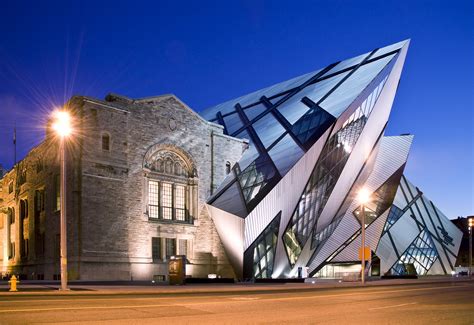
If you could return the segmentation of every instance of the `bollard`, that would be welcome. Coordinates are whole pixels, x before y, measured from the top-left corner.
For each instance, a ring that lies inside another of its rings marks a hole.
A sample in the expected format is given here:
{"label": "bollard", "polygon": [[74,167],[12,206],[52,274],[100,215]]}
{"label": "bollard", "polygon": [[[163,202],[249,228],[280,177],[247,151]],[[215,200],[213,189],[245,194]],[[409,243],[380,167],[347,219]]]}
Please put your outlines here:
{"label": "bollard", "polygon": [[17,283],[19,283],[20,282],[15,275],[12,275],[11,279],[7,282],[10,284],[10,290],[8,291],[12,292],[16,292],[18,291],[17,288]]}

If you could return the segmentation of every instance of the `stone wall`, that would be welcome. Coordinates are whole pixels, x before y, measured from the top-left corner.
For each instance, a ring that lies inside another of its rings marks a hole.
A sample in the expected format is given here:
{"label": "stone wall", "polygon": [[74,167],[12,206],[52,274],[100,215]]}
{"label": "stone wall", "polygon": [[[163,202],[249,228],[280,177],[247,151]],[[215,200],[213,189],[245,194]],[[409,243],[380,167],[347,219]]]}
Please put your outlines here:
{"label": "stone wall", "polygon": [[[74,112],[76,121],[74,139],[68,148],[68,251],[69,275],[70,279],[93,280],[151,280],[156,275],[167,275],[167,262],[165,258],[161,262],[152,261],[151,237],[188,239],[188,274],[195,277],[204,277],[211,273],[216,273],[224,277],[232,277],[233,273],[214,226],[205,206],[205,201],[226,175],[226,163],[236,164],[246,146],[244,141],[223,135],[223,127],[204,120],[173,95],[168,95],[140,100],[134,100],[110,94],[105,101],[83,97],[73,97],[67,105]],[[34,252],[34,244],[30,242],[30,260],[5,259],[3,272],[17,272],[34,279],[36,274],[43,274],[45,279],[52,279],[59,271],[57,245],[59,230],[59,212],[54,210],[55,198],[55,178],[59,173],[57,157],[57,141],[50,136],[24,159],[22,164],[29,166],[26,184],[21,187],[19,195],[8,193],[8,183],[16,177],[16,170],[11,171],[1,180],[0,203],[3,225],[0,234],[4,256],[6,251],[6,206],[18,206],[19,199],[26,195],[33,202],[36,189],[44,188],[46,195],[45,209],[41,218],[44,229],[46,246],[43,255],[37,257]],[[147,214],[147,171],[144,167],[144,158],[148,151],[161,145],[182,151],[193,164],[197,174],[192,181],[196,183],[197,206],[193,208],[194,223],[174,223],[151,220]],[[40,156],[44,163],[44,171],[35,174],[32,167]],[[30,217],[28,221],[28,236],[34,237],[34,218]],[[17,243],[19,239],[17,222],[11,226],[11,233]],[[102,135],[108,136],[110,140],[109,151],[102,148]],[[29,216],[33,216],[34,211],[31,203]],[[15,209],[17,221],[19,211]]]}

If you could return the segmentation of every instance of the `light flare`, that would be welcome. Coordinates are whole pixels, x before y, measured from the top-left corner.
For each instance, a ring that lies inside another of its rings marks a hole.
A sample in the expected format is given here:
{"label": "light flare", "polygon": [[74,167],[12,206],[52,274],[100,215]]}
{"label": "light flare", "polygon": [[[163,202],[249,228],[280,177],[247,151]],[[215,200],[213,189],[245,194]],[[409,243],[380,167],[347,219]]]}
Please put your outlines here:
{"label": "light flare", "polygon": [[52,125],[52,129],[56,132],[56,134],[63,138],[66,137],[70,136],[73,131],[73,129],[71,123],[71,118],[70,114],[66,111],[62,110],[61,111],[57,110],[53,114],[54,121]]}
{"label": "light flare", "polygon": [[371,194],[366,188],[361,188],[358,192],[357,196],[357,200],[359,203],[360,204],[364,204],[364,205],[371,201],[370,193]]}

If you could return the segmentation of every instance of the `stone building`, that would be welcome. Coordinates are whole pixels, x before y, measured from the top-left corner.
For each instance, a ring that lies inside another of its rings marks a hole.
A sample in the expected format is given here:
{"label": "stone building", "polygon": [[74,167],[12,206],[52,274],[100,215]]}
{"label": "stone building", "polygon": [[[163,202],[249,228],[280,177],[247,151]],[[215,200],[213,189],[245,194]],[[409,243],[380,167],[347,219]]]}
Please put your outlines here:
{"label": "stone building", "polygon": [[[247,141],[225,135],[222,126],[206,121],[173,95],[167,95],[135,100],[116,95],[108,95],[104,101],[85,97],[73,97],[65,107],[73,114],[75,132],[67,147],[67,190],[68,265],[69,279],[94,280],[166,280],[169,256],[178,254],[187,256],[187,274],[193,277],[206,277],[210,272],[225,277],[235,277],[204,203],[238,160],[248,145]],[[0,257],[2,274],[19,274],[28,279],[59,279],[59,218],[60,214],[58,140],[47,127],[46,138],[0,180]]]}

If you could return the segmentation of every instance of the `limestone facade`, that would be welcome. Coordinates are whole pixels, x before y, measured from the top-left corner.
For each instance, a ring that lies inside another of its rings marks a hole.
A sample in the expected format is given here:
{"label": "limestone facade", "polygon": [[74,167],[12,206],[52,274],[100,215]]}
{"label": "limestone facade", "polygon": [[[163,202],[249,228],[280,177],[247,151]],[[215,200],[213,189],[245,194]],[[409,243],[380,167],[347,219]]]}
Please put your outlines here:
{"label": "limestone facade", "polygon": [[[67,188],[68,270],[70,279],[91,280],[151,280],[162,281],[167,279],[169,256],[181,254],[187,257],[187,275],[194,277],[206,277],[211,273],[224,277],[235,277],[213,223],[205,206],[205,201],[223,180],[230,168],[237,162],[248,145],[246,141],[224,135],[222,126],[204,120],[173,95],[169,95],[133,100],[119,95],[108,95],[104,101],[78,96],[72,98],[65,107],[73,114],[75,132],[67,145]],[[0,257],[2,274],[19,274],[28,279],[59,279],[59,178],[58,139],[47,129],[46,139],[0,180]]]}

